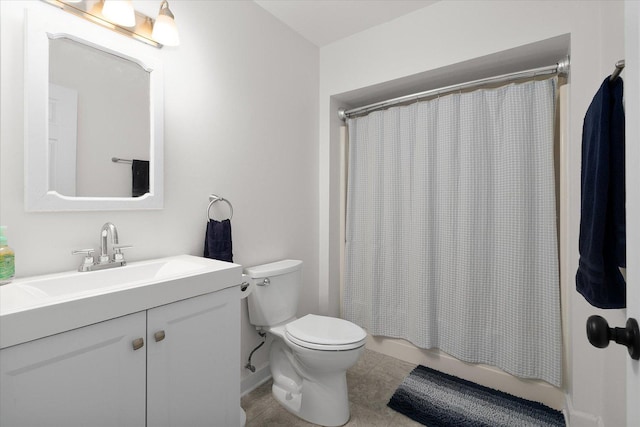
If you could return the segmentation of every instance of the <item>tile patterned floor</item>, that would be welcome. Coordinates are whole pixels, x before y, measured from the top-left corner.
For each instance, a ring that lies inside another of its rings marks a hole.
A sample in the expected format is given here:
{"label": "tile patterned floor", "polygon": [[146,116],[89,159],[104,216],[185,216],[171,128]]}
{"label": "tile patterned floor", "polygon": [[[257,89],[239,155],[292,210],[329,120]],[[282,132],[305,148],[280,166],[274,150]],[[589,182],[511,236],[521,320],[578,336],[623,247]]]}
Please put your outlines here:
{"label": "tile patterned floor", "polygon": [[[346,426],[353,427],[401,427],[420,426],[422,425],[392,410],[386,406],[390,398],[400,383],[411,371],[415,365],[366,349],[363,355],[354,367],[347,372],[347,380],[349,391],[351,417]],[[291,414],[275,401],[271,394],[271,381],[269,381],[243,397],[241,403],[247,414],[247,427],[307,427],[316,425],[304,421]]]}

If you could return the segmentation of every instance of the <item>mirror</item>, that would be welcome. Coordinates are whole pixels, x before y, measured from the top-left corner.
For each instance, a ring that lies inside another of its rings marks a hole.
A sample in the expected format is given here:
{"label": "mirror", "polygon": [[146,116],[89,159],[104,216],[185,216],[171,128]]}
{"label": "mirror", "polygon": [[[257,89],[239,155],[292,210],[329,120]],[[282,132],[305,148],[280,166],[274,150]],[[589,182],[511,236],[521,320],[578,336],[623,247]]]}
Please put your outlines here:
{"label": "mirror", "polygon": [[162,209],[163,198],[162,113],[162,72],[157,50],[55,9],[49,13],[28,11],[25,60],[26,127],[25,162],[25,207],[27,211]]}
{"label": "mirror", "polygon": [[135,197],[148,193],[148,178],[150,139],[149,94],[149,72],[133,61],[103,51],[67,38],[49,39],[49,145],[48,155],[49,177],[49,190],[67,196],[110,197]]}

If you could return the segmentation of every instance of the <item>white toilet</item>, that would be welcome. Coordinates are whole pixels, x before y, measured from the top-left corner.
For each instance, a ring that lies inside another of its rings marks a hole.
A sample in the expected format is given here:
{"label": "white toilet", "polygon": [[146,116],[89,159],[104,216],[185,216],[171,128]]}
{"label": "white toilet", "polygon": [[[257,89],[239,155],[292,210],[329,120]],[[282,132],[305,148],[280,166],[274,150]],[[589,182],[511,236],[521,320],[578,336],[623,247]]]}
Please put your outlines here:
{"label": "white toilet", "polygon": [[339,426],[348,422],[350,414],[346,378],[346,370],[355,364],[364,350],[366,332],[357,325],[342,319],[310,314],[296,319],[299,291],[302,281],[302,260],[285,260],[244,269],[247,277],[255,289],[248,295],[249,321],[259,329],[270,333],[273,337],[270,355],[270,366],[273,379],[272,394],[288,411],[309,422],[326,426]]}

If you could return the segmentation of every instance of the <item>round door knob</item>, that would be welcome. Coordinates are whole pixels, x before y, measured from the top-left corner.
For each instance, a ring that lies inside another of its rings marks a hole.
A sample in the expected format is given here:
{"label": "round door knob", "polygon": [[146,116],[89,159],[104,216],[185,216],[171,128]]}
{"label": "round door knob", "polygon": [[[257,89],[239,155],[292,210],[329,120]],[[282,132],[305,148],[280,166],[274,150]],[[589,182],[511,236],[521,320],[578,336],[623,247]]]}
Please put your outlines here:
{"label": "round door knob", "polygon": [[598,348],[606,348],[609,344],[611,338],[610,329],[607,321],[602,317],[597,315],[593,315],[588,318],[586,326],[587,330],[587,336],[590,343],[594,346]]}
{"label": "round door knob", "polygon": [[588,318],[586,325],[586,330],[589,341],[592,345],[598,348],[604,348],[608,346],[610,341],[612,340],[619,344],[626,346],[631,357],[636,360],[640,360],[640,331],[638,323],[635,319],[631,318],[627,320],[625,328],[610,328],[606,320],[602,316],[594,315]]}

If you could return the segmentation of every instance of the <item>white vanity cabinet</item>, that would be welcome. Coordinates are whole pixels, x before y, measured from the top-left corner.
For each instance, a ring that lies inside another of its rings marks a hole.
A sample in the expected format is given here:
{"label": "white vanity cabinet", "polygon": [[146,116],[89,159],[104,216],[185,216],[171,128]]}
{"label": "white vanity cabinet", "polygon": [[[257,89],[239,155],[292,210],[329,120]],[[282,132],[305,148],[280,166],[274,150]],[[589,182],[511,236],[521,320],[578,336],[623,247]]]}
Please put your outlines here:
{"label": "white vanity cabinet", "polygon": [[87,426],[104,427],[145,425],[145,372],[146,358],[144,347],[137,351],[133,350],[132,341],[146,335],[146,312],[141,312],[0,350],[0,426],[14,427],[61,426]]}
{"label": "white vanity cabinet", "polygon": [[179,301],[6,348],[0,350],[0,426],[66,426],[112,427],[117,426],[239,426],[240,316],[239,291],[236,286]]}
{"label": "white vanity cabinet", "polygon": [[198,426],[225,427],[240,426],[240,303],[238,286],[211,294],[178,302],[149,310],[147,320],[147,427],[171,426]]}

